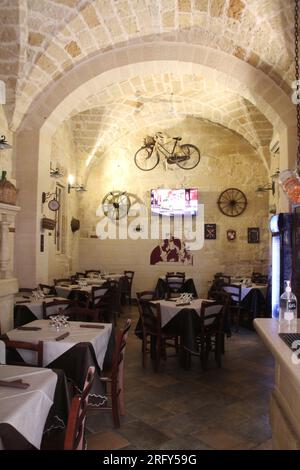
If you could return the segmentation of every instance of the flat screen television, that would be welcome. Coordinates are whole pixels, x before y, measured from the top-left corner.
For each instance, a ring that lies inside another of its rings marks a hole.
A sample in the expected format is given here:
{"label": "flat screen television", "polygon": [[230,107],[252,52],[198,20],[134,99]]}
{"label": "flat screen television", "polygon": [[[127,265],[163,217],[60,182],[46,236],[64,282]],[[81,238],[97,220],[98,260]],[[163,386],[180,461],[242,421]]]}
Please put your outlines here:
{"label": "flat screen television", "polygon": [[171,216],[182,215],[196,215],[198,208],[198,189],[194,188],[174,189],[168,189],[161,188],[157,189],[151,189],[151,214],[155,214]]}

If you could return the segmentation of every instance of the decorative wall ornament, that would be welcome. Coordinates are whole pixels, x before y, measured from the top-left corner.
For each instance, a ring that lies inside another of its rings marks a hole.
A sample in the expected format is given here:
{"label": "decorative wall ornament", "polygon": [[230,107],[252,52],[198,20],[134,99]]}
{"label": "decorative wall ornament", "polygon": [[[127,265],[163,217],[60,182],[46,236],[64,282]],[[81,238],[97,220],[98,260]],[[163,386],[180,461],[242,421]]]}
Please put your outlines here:
{"label": "decorative wall ornament", "polygon": [[127,215],[131,204],[129,196],[126,191],[121,191],[117,190],[109,192],[105,195],[102,201],[102,208],[104,215],[108,217],[112,220],[119,220]]}
{"label": "decorative wall ornament", "polygon": [[182,137],[167,137],[163,132],[156,132],[154,136],[148,135],[144,138],[144,145],[137,150],[134,157],[134,161],[136,165],[140,170],[147,171],[153,170],[158,164],[161,158],[169,165],[176,165],[181,168],[186,170],[190,170],[196,167],[200,161],[200,151],[195,145],[189,144],[180,144]]}
{"label": "decorative wall ornament", "polygon": [[79,230],[80,228],[80,221],[79,219],[75,219],[73,216],[70,224],[71,229],[73,233]]}
{"label": "decorative wall ornament", "polygon": [[56,221],[52,219],[44,217],[41,220],[41,228],[43,229],[54,230],[54,229],[56,225]]}
{"label": "decorative wall ornament", "polygon": [[186,247],[185,242],[176,238],[172,237],[168,239],[161,240],[160,244],[155,247],[152,251],[150,257],[150,264],[153,265],[161,263],[179,263],[187,265],[193,265],[193,257],[189,251]]}
{"label": "decorative wall ornament", "polygon": [[216,238],[216,224],[204,224],[204,238],[210,240],[215,240]]}
{"label": "decorative wall ornament", "polygon": [[236,188],[228,188],[221,193],[218,199],[217,203],[220,211],[225,215],[231,217],[235,217],[242,214],[245,210],[247,206],[247,200],[246,196],[243,192]]}
{"label": "decorative wall ornament", "polygon": [[227,240],[230,241],[234,241],[236,238],[236,231],[231,229],[229,230],[227,230]]}
{"label": "decorative wall ornament", "polygon": [[15,186],[9,181],[6,178],[6,171],[2,171],[2,177],[0,181],[0,202],[7,204],[14,205],[16,204],[17,194],[17,190]]}
{"label": "decorative wall ornament", "polygon": [[259,228],[257,227],[252,227],[248,228],[248,243],[259,243],[260,241],[260,235]]}

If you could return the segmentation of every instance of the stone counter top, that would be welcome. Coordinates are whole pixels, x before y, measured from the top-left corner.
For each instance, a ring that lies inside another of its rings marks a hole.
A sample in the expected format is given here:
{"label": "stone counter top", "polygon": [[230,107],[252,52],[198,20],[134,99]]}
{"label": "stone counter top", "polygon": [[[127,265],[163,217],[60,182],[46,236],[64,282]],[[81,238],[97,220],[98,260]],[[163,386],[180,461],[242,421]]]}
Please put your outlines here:
{"label": "stone counter top", "polygon": [[[279,336],[279,333],[285,333],[300,332],[300,319],[297,320],[297,328],[289,331],[288,327],[282,327],[276,319],[264,318],[254,319],[254,327],[276,360],[284,364],[289,371],[299,383],[300,388],[300,358],[297,364],[293,364],[292,357],[293,352]],[[300,351],[300,343],[297,349]],[[300,397],[300,391],[299,393],[299,399]]]}
{"label": "stone counter top", "polygon": [[[270,422],[272,429],[272,447],[276,450],[300,450],[300,360],[293,352],[278,335],[280,333],[293,333],[300,332],[300,320],[297,320],[297,324],[294,328],[289,330],[287,326],[282,327],[276,319],[271,319],[261,318],[254,321],[255,328],[265,344],[275,359],[275,381],[274,388],[270,397]],[[300,351],[300,344],[296,350]]]}

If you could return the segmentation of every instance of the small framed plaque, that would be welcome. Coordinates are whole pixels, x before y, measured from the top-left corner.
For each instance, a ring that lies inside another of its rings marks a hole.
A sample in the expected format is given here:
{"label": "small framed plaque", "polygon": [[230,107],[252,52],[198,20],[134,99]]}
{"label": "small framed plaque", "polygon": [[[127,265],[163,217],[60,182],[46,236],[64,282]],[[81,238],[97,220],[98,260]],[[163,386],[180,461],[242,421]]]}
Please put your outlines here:
{"label": "small framed plaque", "polygon": [[204,238],[210,240],[215,240],[216,238],[216,224],[205,224],[204,227]]}
{"label": "small framed plaque", "polygon": [[252,227],[248,228],[248,243],[259,243],[260,241],[260,235],[259,228],[257,227]]}

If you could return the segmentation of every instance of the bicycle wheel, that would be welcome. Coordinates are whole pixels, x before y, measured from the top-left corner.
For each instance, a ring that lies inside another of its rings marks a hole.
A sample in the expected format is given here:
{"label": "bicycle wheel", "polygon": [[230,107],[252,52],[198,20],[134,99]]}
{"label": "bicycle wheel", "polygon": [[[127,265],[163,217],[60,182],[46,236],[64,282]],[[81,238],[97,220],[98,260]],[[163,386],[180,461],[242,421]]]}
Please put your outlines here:
{"label": "bicycle wheel", "polygon": [[134,161],[137,167],[141,170],[145,171],[149,171],[155,168],[159,162],[159,158],[156,152],[154,154],[153,150],[153,147],[146,146],[142,146],[136,153],[134,159]]}
{"label": "bicycle wheel", "polygon": [[[180,153],[178,153],[178,161],[176,162],[179,167],[183,169],[188,170],[192,169],[196,167],[200,161],[200,153],[199,149],[195,146],[191,144],[185,144],[181,145]],[[187,157],[185,158],[187,159],[182,159],[183,156]]]}

